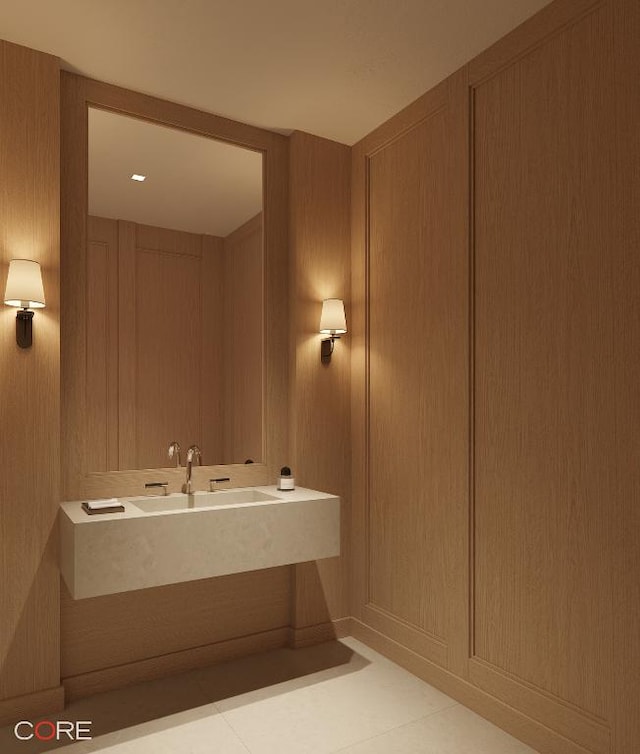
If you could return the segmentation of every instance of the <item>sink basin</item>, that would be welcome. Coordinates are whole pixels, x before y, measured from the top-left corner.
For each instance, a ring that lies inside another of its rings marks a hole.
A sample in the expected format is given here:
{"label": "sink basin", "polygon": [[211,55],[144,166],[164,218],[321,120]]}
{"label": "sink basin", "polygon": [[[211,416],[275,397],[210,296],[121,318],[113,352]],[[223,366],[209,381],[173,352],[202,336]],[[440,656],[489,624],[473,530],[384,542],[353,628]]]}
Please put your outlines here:
{"label": "sink basin", "polygon": [[227,505],[267,502],[279,500],[276,497],[255,489],[244,489],[240,490],[218,491],[209,493],[201,492],[192,495],[176,494],[160,497],[153,497],[146,500],[140,500],[140,498],[130,503],[145,513],[152,513],[185,510],[200,508],[209,508]]}

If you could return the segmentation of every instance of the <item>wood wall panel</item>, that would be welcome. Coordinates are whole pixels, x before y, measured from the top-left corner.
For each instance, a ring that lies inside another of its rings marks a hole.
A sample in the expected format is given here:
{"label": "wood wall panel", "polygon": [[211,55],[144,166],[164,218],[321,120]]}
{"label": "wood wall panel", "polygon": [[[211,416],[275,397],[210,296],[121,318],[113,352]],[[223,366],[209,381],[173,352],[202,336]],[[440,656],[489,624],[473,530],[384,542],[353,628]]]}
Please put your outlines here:
{"label": "wood wall panel", "polygon": [[[218,337],[223,329],[223,239],[92,216],[88,219],[86,355],[87,437],[91,439],[86,448],[88,468],[97,473],[128,468],[161,468],[168,465],[167,445],[177,439],[185,449],[195,442],[202,448],[204,464],[222,463],[223,352]],[[255,430],[262,438],[259,422]]]}
{"label": "wood wall panel", "polygon": [[[202,280],[201,303],[202,320],[201,331],[201,389],[200,393],[201,411],[201,423],[200,434],[205,463],[225,464],[223,439],[224,425],[224,375],[225,351],[220,348],[220,333],[217,323],[224,323],[224,242],[222,238],[206,235],[201,236],[202,247]],[[260,422],[257,429],[262,440],[262,426]]]}
{"label": "wood wall panel", "polygon": [[115,220],[89,216],[88,227],[89,244],[87,254],[86,277],[87,284],[86,357],[87,381],[87,436],[93,439],[86,449],[89,467],[98,471],[105,471],[118,468],[118,252],[118,226]]}
{"label": "wood wall panel", "polygon": [[[421,563],[425,535],[404,549],[394,542],[394,534],[430,524],[429,511],[405,505],[384,477],[385,458],[406,435],[407,420],[394,422],[408,405],[420,416],[419,392],[386,375],[386,356],[405,335],[400,329],[420,305],[406,303],[420,281],[405,281],[385,255],[378,273],[372,253],[379,238],[391,245],[395,234],[382,235],[375,224],[399,225],[399,247],[430,232],[430,223],[409,214],[420,191],[436,204],[432,170],[425,170],[429,140],[414,144],[415,161],[402,156],[399,145],[410,141],[428,114],[447,111],[441,84],[353,147],[352,212],[353,350],[352,354],[353,520],[353,626],[356,634],[545,754],[635,754],[640,736],[640,614],[640,521],[638,356],[639,224],[637,189],[640,161],[638,144],[640,7],[635,0],[557,0],[460,70],[446,143],[458,145],[464,168],[451,179],[472,223],[455,223],[469,249],[469,291],[456,292],[469,302],[470,363],[447,361],[453,375],[462,366],[469,388],[470,426],[455,425],[469,447],[469,467],[451,455],[452,467],[469,480],[469,508],[449,523],[464,552],[459,562],[460,595],[469,594],[468,609],[460,608],[445,625],[458,650],[448,652],[446,670],[437,645],[412,620],[434,629],[417,606],[438,596],[438,611],[456,603],[453,591],[436,595],[429,581],[417,579],[397,591],[388,571]],[[425,455],[411,459],[411,448],[390,466],[389,478],[410,477],[404,484],[417,486]],[[403,366],[402,375],[425,364],[434,338],[412,335],[414,361]],[[387,292],[387,317],[406,309],[402,323],[382,338],[384,323],[380,294]],[[374,506],[385,484],[389,486],[389,509]],[[369,594],[384,605],[365,604]],[[413,180],[414,191],[401,192]]]}
{"label": "wood wall panel", "polygon": [[224,354],[223,371],[223,402],[221,418],[223,448],[220,460],[225,463],[242,463],[248,459],[259,461],[264,459],[263,440],[263,403],[264,399],[263,350],[264,334],[263,261],[263,225],[261,212],[237,229],[223,240],[222,293],[224,305],[222,332],[218,333],[219,346]]}
{"label": "wood wall panel", "polygon": [[616,205],[619,210],[617,232],[607,251],[616,257],[616,283],[614,300],[615,410],[617,445],[614,459],[616,494],[612,499],[613,550],[616,554],[613,596],[614,639],[613,644],[615,751],[627,754],[637,750],[640,739],[640,561],[640,413],[640,211],[640,140],[637,133],[640,120],[640,3],[626,0],[614,4],[615,63]]}
{"label": "wood wall panel", "polygon": [[475,654],[511,675],[604,720],[611,719],[612,563],[609,501],[615,488],[612,461],[616,452],[614,370],[614,255],[606,252],[614,229],[615,210],[612,175],[612,141],[603,138],[612,128],[611,28],[607,8],[593,12],[474,89],[475,357]]}
{"label": "wood wall panel", "polygon": [[57,58],[2,41],[0,45],[0,99],[2,106],[0,149],[0,290],[4,293],[9,262],[14,258],[29,258],[41,263],[47,308],[37,311],[33,325],[33,346],[25,351],[16,345],[15,309],[0,305],[0,568],[0,724],[12,722],[27,709],[32,715],[52,711],[61,705],[59,662],[59,593],[56,518],[60,494],[59,219],[60,136],[59,63]]}
{"label": "wood wall panel", "polygon": [[[344,145],[297,131],[291,138],[290,190],[291,194],[290,234],[291,240],[291,262],[288,276],[281,280],[283,290],[288,286],[291,303],[291,423],[289,455],[286,464],[291,465],[298,484],[334,493],[341,497],[341,557],[295,567],[293,624],[301,637],[305,628],[349,615],[348,579],[350,516],[350,365],[351,331],[349,240],[350,150]],[[345,300],[348,334],[336,342],[331,364],[321,364],[319,327],[322,300],[331,296]]]}
{"label": "wood wall panel", "polygon": [[[136,421],[135,425],[136,457],[134,468],[156,468],[168,465],[167,446],[172,440],[178,440],[184,449],[197,443],[204,453],[211,450],[204,447],[201,436],[202,415],[201,410],[201,370],[203,331],[201,295],[202,267],[200,258],[187,255],[149,251],[139,248],[135,254],[136,278],[135,321],[130,324],[135,334],[136,374]],[[214,421],[218,417],[206,417]]]}
{"label": "wood wall panel", "polygon": [[176,652],[288,626],[290,605],[289,588],[290,577],[289,568],[283,567],[138,591],[74,601],[64,587],[62,595],[62,677],[66,678]]}
{"label": "wood wall panel", "polygon": [[[447,126],[445,110],[438,110],[369,157],[369,427],[369,602],[442,641],[447,635],[448,560],[453,549],[448,517],[452,497],[464,495],[464,480],[459,477],[459,464],[465,453],[458,434],[445,432],[445,427],[465,422],[458,408],[464,405],[464,382],[450,377],[452,373],[464,374],[459,354],[465,332],[464,312],[454,311],[464,300],[464,284],[464,266],[459,269],[447,231],[452,218],[448,205]],[[401,473],[405,464],[413,470],[412,474]]]}
{"label": "wood wall panel", "polygon": [[354,386],[354,402],[360,403],[358,432],[364,431],[365,476],[356,468],[360,486],[356,510],[359,536],[365,538],[356,547],[354,597],[361,620],[441,664],[464,673],[467,657],[467,579],[468,341],[466,219],[466,82],[464,70],[395,117],[393,127],[387,123],[354,148],[354,171],[364,176],[363,195],[353,197],[354,223],[364,223],[365,234],[354,235],[354,264],[365,264],[358,278],[366,286],[366,308],[357,321],[365,330],[367,350],[364,361],[360,358],[359,389]]}

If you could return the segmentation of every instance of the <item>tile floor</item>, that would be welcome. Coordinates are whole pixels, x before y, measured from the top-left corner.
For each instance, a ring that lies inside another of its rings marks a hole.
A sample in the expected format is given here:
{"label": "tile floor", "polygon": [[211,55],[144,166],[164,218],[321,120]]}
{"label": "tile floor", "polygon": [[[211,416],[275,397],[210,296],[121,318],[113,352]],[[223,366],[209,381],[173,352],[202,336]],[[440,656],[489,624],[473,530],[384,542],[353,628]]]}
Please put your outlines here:
{"label": "tile floor", "polygon": [[[93,740],[64,745],[64,754],[254,754],[472,754],[536,754],[533,750],[351,637],[343,640],[296,651],[284,649],[230,662],[218,666],[91,697],[72,703],[58,719],[93,719]],[[63,747],[16,741],[11,727],[0,730],[0,753],[38,754],[59,750]]]}

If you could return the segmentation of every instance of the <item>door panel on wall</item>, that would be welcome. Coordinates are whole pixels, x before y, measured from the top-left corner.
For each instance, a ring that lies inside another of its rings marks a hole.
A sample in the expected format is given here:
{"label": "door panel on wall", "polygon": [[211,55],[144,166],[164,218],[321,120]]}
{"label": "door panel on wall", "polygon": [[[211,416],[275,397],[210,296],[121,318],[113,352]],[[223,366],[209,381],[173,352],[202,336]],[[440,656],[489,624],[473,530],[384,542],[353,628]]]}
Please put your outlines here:
{"label": "door panel on wall", "polygon": [[[449,642],[465,644],[464,584],[458,578],[465,553],[465,532],[467,440],[467,366],[466,249],[459,242],[465,224],[454,151],[459,128],[451,132],[452,119],[448,88],[441,89],[437,104],[416,121],[371,152],[368,158],[368,207],[369,229],[368,261],[369,429],[368,468],[368,592],[364,607],[366,619],[380,630],[390,630],[438,663],[446,666],[450,657]],[[464,130],[464,114],[456,122]],[[465,93],[463,86],[452,91]]]}
{"label": "door panel on wall", "polygon": [[615,449],[613,369],[613,283],[616,260],[611,248],[614,218],[611,161],[611,52],[609,15],[605,8],[588,15],[474,88],[474,178],[473,209],[475,240],[475,569],[474,654],[500,672],[603,720],[610,719],[612,628],[610,524],[611,462]]}

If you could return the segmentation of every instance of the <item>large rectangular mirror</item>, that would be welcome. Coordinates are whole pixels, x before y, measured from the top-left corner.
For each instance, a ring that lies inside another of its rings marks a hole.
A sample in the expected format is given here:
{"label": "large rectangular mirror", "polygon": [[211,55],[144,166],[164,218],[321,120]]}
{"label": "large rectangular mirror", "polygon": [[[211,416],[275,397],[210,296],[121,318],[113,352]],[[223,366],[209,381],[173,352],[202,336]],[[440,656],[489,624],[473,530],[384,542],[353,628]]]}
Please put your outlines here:
{"label": "large rectangular mirror", "polygon": [[178,461],[168,459],[168,445],[178,443],[184,454],[191,444],[200,447],[205,465],[263,461],[263,162],[262,153],[98,108],[88,108],[88,202],[86,292],[88,468],[93,471],[162,468]]}
{"label": "large rectangular mirror", "polygon": [[[142,494],[147,483],[165,480],[170,491],[180,490],[185,475],[167,455],[168,443],[179,442],[183,458],[189,445],[200,445],[203,465],[193,475],[200,490],[214,477],[229,476],[234,486],[268,483],[288,460],[288,141],[283,135],[63,71],[61,84],[61,355],[63,500]],[[132,181],[132,174],[146,175],[146,181]]]}

